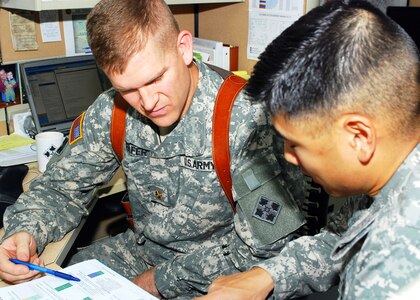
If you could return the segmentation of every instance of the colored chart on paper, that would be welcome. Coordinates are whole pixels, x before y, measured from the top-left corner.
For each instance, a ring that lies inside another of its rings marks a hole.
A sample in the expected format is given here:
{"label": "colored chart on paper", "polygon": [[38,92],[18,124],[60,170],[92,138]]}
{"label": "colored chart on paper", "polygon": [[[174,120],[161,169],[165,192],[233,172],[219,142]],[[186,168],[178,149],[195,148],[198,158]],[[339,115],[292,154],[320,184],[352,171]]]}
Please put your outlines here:
{"label": "colored chart on paper", "polygon": [[[259,0],[259,8],[262,9],[274,9],[278,6],[279,0],[263,0]],[[281,1],[283,0],[280,0]]]}
{"label": "colored chart on paper", "polygon": [[92,278],[105,274],[101,271],[99,271],[95,272],[87,275],[91,278]]}
{"label": "colored chart on paper", "polygon": [[43,298],[39,295],[35,295],[33,296],[32,296],[22,299],[23,300],[40,300]]}
{"label": "colored chart on paper", "polygon": [[151,295],[127,279],[120,275],[97,260],[88,260],[63,269],[67,273],[81,279],[81,282],[70,282],[64,279],[48,275],[38,279],[17,285],[5,287],[0,289],[0,300],[65,300],[106,300],[110,299],[121,300],[157,300],[157,298]]}

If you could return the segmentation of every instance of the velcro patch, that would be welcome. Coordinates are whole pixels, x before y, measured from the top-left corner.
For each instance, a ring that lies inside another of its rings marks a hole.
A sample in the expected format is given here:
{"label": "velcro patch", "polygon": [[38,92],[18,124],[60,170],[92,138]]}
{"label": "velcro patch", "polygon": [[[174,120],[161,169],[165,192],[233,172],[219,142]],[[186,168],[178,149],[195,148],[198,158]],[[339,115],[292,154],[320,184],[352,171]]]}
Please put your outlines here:
{"label": "velcro patch", "polygon": [[273,201],[263,196],[261,196],[257,202],[252,216],[260,220],[273,224],[275,224],[278,217],[280,213],[282,207],[280,204]]}
{"label": "velcro patch", "polygon": [[81,115],[80,115],[74,120],[70,129],[69,140],[69,144],[71,145],[84,137],[83,136],[82,126],[85,113],[84,111]]}

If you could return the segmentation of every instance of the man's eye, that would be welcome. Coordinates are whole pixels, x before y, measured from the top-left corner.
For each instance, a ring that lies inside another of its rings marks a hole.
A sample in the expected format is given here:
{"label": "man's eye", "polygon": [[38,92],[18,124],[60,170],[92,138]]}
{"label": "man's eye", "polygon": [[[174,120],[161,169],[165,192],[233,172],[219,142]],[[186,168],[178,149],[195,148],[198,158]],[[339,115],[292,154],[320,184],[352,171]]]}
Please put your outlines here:
{"label": "man's eye", "polygon": [[158,82],[162,79],[163,75],[162,75],[158,77],[153,81],[153,83],[157,83]]}

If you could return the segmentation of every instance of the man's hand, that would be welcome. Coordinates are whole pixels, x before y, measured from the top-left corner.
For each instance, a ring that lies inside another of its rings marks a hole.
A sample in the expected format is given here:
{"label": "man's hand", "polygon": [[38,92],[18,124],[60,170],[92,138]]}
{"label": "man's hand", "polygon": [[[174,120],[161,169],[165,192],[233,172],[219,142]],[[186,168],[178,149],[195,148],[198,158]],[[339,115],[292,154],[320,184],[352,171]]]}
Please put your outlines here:
{"label": "man's hand", "polygon": [[153,268],[137,276],[131,281],[143,289],[156,297],[161,298],[163,298],[162,297],[156,287],[155,281],[154,278],[154,273],[155,269]]}
{"label": "man's hand", "polygon": [[9,261],[9,258],[15,258],[38,265],[44,266],[44,262],[40,260],[36,252],[36,243],[32,235],[26,232],[20,232],[13,235],[4,241],[0,246],[0,277],[7,282],[15,284],[31,280],[42,275],[39,271],[31,271],[27,266],[21,265],[17,265]]}
{"label": "man's hand", "polygon": [[265,300],[274,287],[274,283],[269,273],[261,268],[255,267],[251,269],[251,270],[227,276],[222,276],[216,279],[210,286],[207,295],[194,299],[207,300],[249,300]]}

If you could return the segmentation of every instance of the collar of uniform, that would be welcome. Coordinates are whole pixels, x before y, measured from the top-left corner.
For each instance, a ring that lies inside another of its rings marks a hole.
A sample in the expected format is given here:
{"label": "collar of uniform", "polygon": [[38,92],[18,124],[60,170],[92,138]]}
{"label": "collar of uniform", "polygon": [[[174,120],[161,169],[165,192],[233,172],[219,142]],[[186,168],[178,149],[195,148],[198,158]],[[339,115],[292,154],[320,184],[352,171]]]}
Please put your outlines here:
{"label": "collar of uniform", "polygon": [[[384,210],[393,209],[398,202],[398,197],[400,194],[400,190],[406,186],[405,182],[410,173],[420,164],[420,144],[418,144],[391,178],[388,182],[374,198],[372,205],[367,209],[354,215],[352,218],[357,218],[354,222],[344,234],[340,241],[335,246],[332,252],[331,259],[338,259],[342,257],[352,249],[354,245],[364,237],[368,232],[371,225]],[[348,221],[352,222],[353,220]]]}
{"label": "collar of uniform", "polygon": [[[162,158],[176,156],[176,155],[199,156],[203,154],[205,150],[211,143],[212,122],[214,103],[219,88],[222,82],[222,78],[203,63],[199,61],[194,61],[199,70],[199,78],[197,88],[195,92],[190,106],[187,112],[171,133],[169,133],[163,142],[159,143],[157,139],[157,133],[152,133],[157,129],[152,126],[148,126],[148,132],[143,131],[140,135],[145,139],[142,143],[142,147],[153,152],[153,156]],[[156,139],[152,138],[150,134],[156,135]],[[143,121],[149,123],[145,120]]]}
{"label": "collar of uniform", "polygon": [[420,144],[417,144],[415,148],[411,152],[386,184],[381,190],[375,198],[375,202],[381,202],[377,203],[383,206],[388,205],[392,205],[398,200],[397,198],[400,193],[401,189],[405,187],[407,179],[414,170],[420,166]]}

